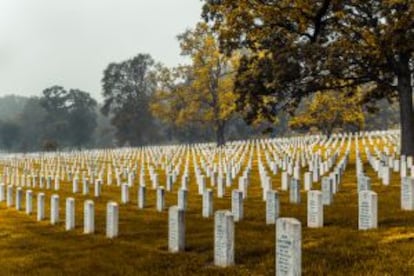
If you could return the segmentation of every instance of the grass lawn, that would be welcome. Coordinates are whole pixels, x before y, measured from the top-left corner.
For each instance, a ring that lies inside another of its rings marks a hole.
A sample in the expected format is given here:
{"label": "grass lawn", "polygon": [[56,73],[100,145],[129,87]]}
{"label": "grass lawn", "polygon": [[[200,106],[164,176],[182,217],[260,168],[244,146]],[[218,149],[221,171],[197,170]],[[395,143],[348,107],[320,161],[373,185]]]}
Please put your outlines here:
{"label": "grass lawn", "polygon": [[[105,217],[106,203],[110,200],[120,201],[120,187],[103,185],[101,199],[92,198],[93,188],[89,197],[71,193],[71,183],[62,181],[60,192],[60,224],[53,226],[49,223],[50,211],[49,207],[51,191],[46,191],[46,220],[36,223],[36,196],[40,189],[34,189],[34,214],[30,216],[13,208],[6,208],[5,202],[0,203],[0,275],[60,275],[65,274],[88,275],[275,275],[275,225],[265,225],[265,204],[262,200],[257,163],[257,155],[255,153],[248,196],[244,203],[245,220],[235,224],[235,266],[226,269],[213,267],[213,236],[214,218],[201,218],[202,197],[198,195],[191,164],[190,185],[186,218],[186,252],[173,254],[167,252],[167,210],[161,213],[155,211],[155,194],[147,178],[147,206],[143,211],[137,208],[137,186],[130,189],[131,203],[119,207],[119,237],[112,240],[105,238]],[[340,190],[334,197],[333,205],[324,208],[324,228],[308,229],[306,225],[306,191],[301,193],[302,203],[297,205],[288,204],[288,192],[280,192],[281,204],[281,216],[298,218],[302,223],[302,270],[304,275],[414,275],[414,212],[402,211],[400,207],[400,178],[398,172],[392,175],[390,186],[382,186],[366,159],[365,152],[361,149],[366,174],[371,177],[372,189],[378,193],[378,230],[358,231],[358,209],[355,164],[355,150],[353,144],[349,163],[343,176]],[[95,235],[83,235],[83,203],[84,199],[95,199]],[[67,232],[64,228],[65,198],[74,195],[76,208],[76,230]],[[231,209],[231,192],[227,187],[225,199],[214,198],[214,209]],[[180,184],[179,176],[172,193],[166,193],[166,207],[177,204],[177,188]],[[272,177],[273,187],[280,190],[281,171]],[[160,173],[160,184],[164,185],[165,175]],[[237,188],[238,178],[233,183],[233,188]],[[313,189],[320,189],[320,184],[316,184]]]}

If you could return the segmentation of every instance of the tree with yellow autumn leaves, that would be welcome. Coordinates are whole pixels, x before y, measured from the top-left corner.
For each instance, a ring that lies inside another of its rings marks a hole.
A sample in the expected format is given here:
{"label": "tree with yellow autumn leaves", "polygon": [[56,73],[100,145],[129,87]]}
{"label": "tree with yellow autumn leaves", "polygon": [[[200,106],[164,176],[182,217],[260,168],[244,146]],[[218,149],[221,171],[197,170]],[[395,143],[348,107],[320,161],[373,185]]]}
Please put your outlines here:
{"label": "tree with yellow autumn leaves", "polygon": [[313,93],[340,90],[345,87],[354,88],[363,85],[370,85],[374,87],[366,97],[369,102],[384,98],[399,103],[401,132],[401,154],[414,157],[414,127],[413,88],[412,80],[414,72],[414,2],[405,0],[366,0],[362,1],[314,0],[236,0],[204,0],[203,16],[217,34],[221,50],[228,54],[242,50],[248,53],[241,57],[234,90],[238,95],[238,106],[247,107],[246,118],[253,122],[255,117],[277,114],[281,110],[293,110],[306,97]]}
{"label": "tree with yellow autumn leaves", "polygon": [[336,91],[328,91],[323,93],[319,92],[315,93],[310,99],[306,101],[301,111],[296,114],[289,122],[289,126],[293,129],[307,131],[312,128],[316,128],[324,134],[328,136],[332,134],[333,130],[339,128],[343,130],[361,130],[364,126],[365,116],[360,101],[360,95],[350,95]]}
{"label": "tree with yellow autumn leaves", "polygon": [[218,146],[225,145],[225,131],[228,121],[235,115],[237,97],[234,91],[234,78],[237,67],[237,56],[227,56],[220,53],[215,35],[206,23],[198,23],[194,30],[189,30],[178,36],[182,55],[191,58],[191,64],[187,66],[180,66],[172,69],[159,66],[155,75],[157,82],[157,89],[150,105],[153,114],[165,122],[180,126],[194,123],[206,126],[212,125],[216,134],[216,141]]}

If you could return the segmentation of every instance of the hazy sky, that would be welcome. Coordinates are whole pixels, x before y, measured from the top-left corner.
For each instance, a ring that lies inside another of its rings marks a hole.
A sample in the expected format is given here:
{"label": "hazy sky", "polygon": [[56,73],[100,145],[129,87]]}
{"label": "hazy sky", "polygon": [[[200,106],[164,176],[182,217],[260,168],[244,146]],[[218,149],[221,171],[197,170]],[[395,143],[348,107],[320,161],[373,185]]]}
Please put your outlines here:
{"label": "hazy sky", "polygon": [[180,55],[176,35],[193,26],[200,18],[202,2],[198,0],[0,0],[0,96],[8,94],[31,95],[40,95],[43,89],[55,84],[70,88],[78,88],[90,93],[100,101],[102,72],[109,63],[125,60],[141,52],[148,53],[157,61],[172,66],[185,61]]}

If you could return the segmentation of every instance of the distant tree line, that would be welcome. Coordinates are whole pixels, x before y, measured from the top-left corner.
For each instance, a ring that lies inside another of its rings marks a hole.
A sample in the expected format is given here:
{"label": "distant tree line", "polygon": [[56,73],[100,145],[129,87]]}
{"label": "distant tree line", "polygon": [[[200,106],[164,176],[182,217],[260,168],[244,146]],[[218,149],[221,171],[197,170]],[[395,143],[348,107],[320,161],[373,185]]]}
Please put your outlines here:
{"label": "distant tree line", "polygon": [[[44,150],[65,150],[87,148],[103,148],[128,145],[135,146],[162,143],[187,143],[213,141],[217,138],[214,121],[201,123],[188,119],[185,124],[167,120],[164,114],[160,119],[152,114],[170,111],[163,109],[152,112],[156,108],[162,108],[159,104],[160,97],[159,82],[157,87],[152,87],[150,91],[140,97],[129,95],[129,101],[121,102],[121,95],[111,94],[119,102],[109,104],[113,109],[108,106],[110,97],[106,97],[105,104],[99,104],[86,92],[74,89],[65,90],[62,86],[55,86],[45,89],[41,97],[4,96],[0,98],[0,150],[26,152]],[[295,116],[291,116],[286,113],[281,114],[278,118],[278,123],[272,129],[273,136],[309,132],[330,134],[326,132],[326,126],[330,127],[329,131],[369,129],[386,129],[390,127],[397,127],[399,122],[399,114],[398,105],[392,104],[385,100],[379,101],[374,111],[368,112],[367,108],[363,108],[349,114],[344,112],[335,123],[326,115],[342,108],[339,100],[330,105],[330,112],[323,112],[329,99],[322,99],[317,96],[306,98],[298,108]],[[230,140],[243,139],[261,136],[266,129],[267,125],[249,126],[236,112],[226,122],[225,138]],[[153,78],[148,77],[147,82],[153,82]],[[172,117],[180,115],[170,112]],[[148,55],[137,57],[147,59]],[[332,93],[332,103],[336,98]],[[131,107],[129,105],[139,106],[139,108]],[[352,99],[343,102],[348,104]],[[161,72],[150,71],[152,74]],[[164,104],[169,102],[164,98]],[[118,108],[113,108],[116,103]],[[119,83],[115,86],[121,87]],[[136,95],[141,92],[137,90]]]}
{"label": "distant tree line", "polygon": [[12,96],[7,96],[0,99],[0,103],[9,103],[9,112],[5,114],[0,122],[0,141],[3,149],[9,151],[21,151],[54,150],[66,148],[75,148],[79,149],[83,147],[94,146],[99,140],[94,138],[97,125],[97,102],[87,93],[83,91],[75,89],[66,90],[62,87],[58,86],[54,86],[43,90],[43,97],[32,97],[28,98]]}
{"label": "distant tree line", "polygon": [[[358,104],[359,92],[350,97],[338,92],[312,95],[303,99],[293,115],[288,112],[280,112],[271,125],[264,120],[249,122],[235,106],[236,95],[232,93],[233,77],[230,66],[235,66],[234,60],[221,56],[208,35],[196,42],[194,35],[199,36],[205,26],[200,24],[194,32],[188,31],[180,37],[187,54],[192,55],[196,64],[174,68],[167,68],[157,63],[147,54],[141,54],[122,62],[109,64],[103,72],[102,84],[104,101],[101,105],[87,92],[76,89],[66,89],[57,85],[44,89],[41,97],[26,97],[10,95],[0,98],[0,149],[4,151],[16,151],[23,152],[45,150],[66,150],[88,148],[102,148],[118,146],[136,146],[165,143],[188,143],[214,141],[220,146],[227,140],[245,139],[269,134],[273,136],[312,132],[330,135],[334,131],[355,131],[365,129],[383,129],[399,126],[399,112],[398,105],[382,99],[374,106],[365,107]],[[200,48],[193,49],[194,45],[204,45]]]}

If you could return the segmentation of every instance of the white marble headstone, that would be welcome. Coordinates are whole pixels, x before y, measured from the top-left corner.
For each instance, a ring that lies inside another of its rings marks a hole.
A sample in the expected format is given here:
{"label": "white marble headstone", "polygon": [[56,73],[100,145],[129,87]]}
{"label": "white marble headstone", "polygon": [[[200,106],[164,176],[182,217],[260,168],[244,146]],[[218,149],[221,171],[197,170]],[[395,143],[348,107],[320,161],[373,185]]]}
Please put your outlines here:
{"label": "white marble headstone", "polygon": [[275,224],[277,219],[279,216],[279,211],[280,207],[279,196],[277,192],[278,191],[271,190],[267,191],[266,204],[266,224]]}
{"label": "white marble headstone", "polygon": [[40,221],[44,219],[45,217],[45,194],[43,193],[39,193],[37,196],[37,221]]}
{"label": "white marble headstone", "polygon": [[51,197],[50,208],[50,223],[53,225],[58,223],[59,221],[59,195],[55,194],[54,193]]}
{"label": "white marble headstone", "polygon": [[371,191],[363,191],[359,192],[359,205],[358,203],[359,209],[359,230],[365,230],[375,228],[377,228],[377,195],[375,192]]}
{"label": "white marble headstone", "polygon": [[141,185],[140,185],[138,189],[138,208],[141,209],[145,208],[146,202],[146,187]]}
{"label": "white marble headstone", "polygon": [[234,222],[232,213],[227,210],[220,210],[215,212],[214,243],[214,263],[216,266],[225,267],[229,266],[234,265]]}
{"label": "white marble headstone", "polygon": [[414,178],[410,177],[403,177],[401,181],[401,208],[404,210],[414,210]]}
{"label": "white marble headstone", "polygon": [[65,228],[67,231],[75,228],[75,199],[71,197],[67,198],[66,199],[66,209],[65,224]]}
{"label": "white marble headstone", "polygon": [[84,203],[84,234],[93,234],[95,230],[94,205],[94,204],[93,200],[86,200]]}
{"label": "white marble headstone", "polygon": [[108,202],[107,204],[106,225],[106,237],[109,238],[113,238],[118,236],[119,211],[118,204],[115,202]]}
{"label": "white marble headstone", "polygon": [[177,206],[173,206],[169,208],[169,215],[168,219],[169,223],[168,234],[168,248],[170,252],[175,252],[184,251],[185,247],[185,211],[181,209]]}
{"label": "white marble headstone", "polygon": [[27,215],[28,215],[32,214],[33,208],[33,194],[32,190],[27,190],[26,193],[26,198],[25,211]]}
{"label": "white marble headstone", "polygon": [[276,225],[276,275],[286,275],[297,276],[301,275],[301,261],[302,257],[301,248],[301,223],[297,219],[293,218],[278,218]]}
{"label": "white marble headstone", "polygon": [[202,216],[206,218],[208,218],[212,216],[213,214],[213,191],[210,189],[208,189],[204,191],[202,203]]}
{"label": "white marble headstone", "polygon": [[307,226],[311,228],[314,228],[323,227],[323,209],[322,196],[322,192],[314,190],[308,192],[307,207]]}
{"label": "white marble headstone", "polygon": [[237,190],[233,190],[232,193],[232,199],[231,204],[233,217],[235,222],[241,221],[243,218],[243,194],[241,191]]}

